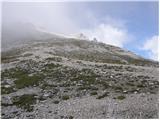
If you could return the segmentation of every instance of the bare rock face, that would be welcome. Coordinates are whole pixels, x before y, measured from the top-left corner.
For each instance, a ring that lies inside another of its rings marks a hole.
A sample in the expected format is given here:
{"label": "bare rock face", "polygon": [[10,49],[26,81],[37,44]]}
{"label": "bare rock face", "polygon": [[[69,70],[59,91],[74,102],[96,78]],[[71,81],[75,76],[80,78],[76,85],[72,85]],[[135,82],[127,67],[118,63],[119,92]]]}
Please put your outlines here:
{"label": "bare rock face", "polygon": [[124,50],[120,48],[102,43],[85,40],[59,37],[51,35],[50,39],[35,40],[26,44],[21,47],[11,48],[10,50],[2,52],[2,73],[1,77],[2,105],[2,118],[46,118],[70,119],[77,118],[81,119],[83,118],[87,119],[92,118],[98,119],[117,118],[123,119],[127,118],[132,119],[138,118],[142,119],[151,118],[158,118],[158,94],[159,89],[158,72],[158,62],[145,59],[129,51]]}

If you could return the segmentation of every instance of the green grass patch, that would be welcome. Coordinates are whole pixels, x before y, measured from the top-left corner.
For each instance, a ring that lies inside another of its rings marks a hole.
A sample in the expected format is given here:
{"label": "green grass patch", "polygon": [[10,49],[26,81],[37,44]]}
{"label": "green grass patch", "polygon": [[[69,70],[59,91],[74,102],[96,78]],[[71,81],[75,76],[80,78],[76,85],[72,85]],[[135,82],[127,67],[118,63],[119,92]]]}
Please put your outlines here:
{"label": "green grass patch", "polygon": [[62,62],[62,58],[60,57],[50,57],[46,58],[47,61],[51,61]]}
{"label": "green grass patch", "polygon": [[63,97],[62,95],[62,100],[68,100],[70,98],[69,95],[64,95]]}
{"label": "green grass patch", "polygon": [[95,95],[99,94],[95,91],[93,92],[91,92],[90,95],[93,96],[91,95]]}
{"label": "green grass patch", "polygon": [[7,69],[2,72],[2,78],[6,77],[9,78],[18,78],[24,75],[28,74],[28,71],[22,70],[24,69],[16,68],[10,68],[12,69]]}
{"label": "green grass patch", "polygon": [[9,88],[3,87],[1,87],[1,94],[9,94],[13,92],[14,92],[16,91],[12,88],[14,87],[7,87]]}
{"label": "green grass patch", "polygon": [[62,65],[51,63],[49,64],[47,64],[43,67],[50,69],[56,68],[61,66]]}
{"label": "green grass patch", "polygon": [[57,73],[55,73],[55,72],[59,72],[60,73],[60,71],[57,70],[58,67],[62,67],[62,65],[59,64],[49,63],[48,64],[44,65],[43,69],[42,69],[43,72],[46,73],[47,75],[50,75],[51,72],[54,72],[54,73],[51,74],[53,76],[52,74],[54,74],[55,73],[56,75]]}
{"label": "green grass patch", "polygon": [[73,81],[83,81],[83,84],[86,85],[90,85],[95,83],[96,82],[96,78],[99,77],[99,76],[94,73],[94,72],[89,69],[81,69],[83,70],[79,71],[79,73],[76,73],[75,77],[70,80]]}
{"label": "green grass patch", "polygon": [[30,94],[26,94],[24,95],[23,95],[19,97],[14,97],[13,100],[13,105],[17,105],[16,106],[21,108],[27,111],[28,112],[34,111],[33,110],[34,107],[33,106],[36,102],[36,98],[34,97],[35,95],[34,94],[28,95]]}
{"label": "green grass patch", "polygon": [[118,100],[122,100],[126,98],[126,97],[122,95],[117,97]]}
{"label": "green grass patch", "polygon": [[14,82],[16,86],[16,88],[20,88],[18,89],[31,86],[36,85],[40,84],[39,83],[43,78],[43,76],[41,75],[34,75],[32,76],[24,75],[22,76],[18,76],[20,77],[16,80]]}

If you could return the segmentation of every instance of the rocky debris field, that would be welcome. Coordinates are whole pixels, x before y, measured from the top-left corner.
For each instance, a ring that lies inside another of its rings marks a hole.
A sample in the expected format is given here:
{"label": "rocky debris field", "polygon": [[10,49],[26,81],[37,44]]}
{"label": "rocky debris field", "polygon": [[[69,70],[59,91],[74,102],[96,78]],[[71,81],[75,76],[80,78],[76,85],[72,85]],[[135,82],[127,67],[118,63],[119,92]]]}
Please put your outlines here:
{"label": "rocky debris field", "polygon": [[49,51],[48,48],[44,48],[35,46],[35,47],[29,50],[22,49],[17,51],[16,50],[12,51],[11,55],[6,54],[2,55],[1,87],[1,114],[2,118],[45,118],[66,119],[87,118],[85,119],[93,118],[97,119],[106,118],[139,118],[143,119],[148,118],[158,118],[158,90],[159,92],[158,70],[158,66],[146,66],[129,64],[115,63],[106,63],[98,61],[96,62],[91,60],[77,59],[66,53],[67,56],[63,55],[58,52],[59,54]]}

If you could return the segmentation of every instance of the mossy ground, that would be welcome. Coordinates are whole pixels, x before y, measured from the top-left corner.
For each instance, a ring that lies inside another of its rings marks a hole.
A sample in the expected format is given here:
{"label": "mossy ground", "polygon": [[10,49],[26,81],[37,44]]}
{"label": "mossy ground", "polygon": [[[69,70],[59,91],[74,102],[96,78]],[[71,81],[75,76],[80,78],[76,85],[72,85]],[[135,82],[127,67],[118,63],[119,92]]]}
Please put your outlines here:
{"label": "mossy ground", "polygon": [[33,110],[33,106],[36,102],[36,99],[34,94],[29,95],[28,93],[28,95],[26,94],[24,95],[23,95],[19,97],[14,97],[13,100],[13,105],[17,105],[16,106],[21,108],[27,111],[28,112],[34,111]]}
{"label": "mossy ground", "polygon": [[1,87],[1,94],[9,94],[13,92],[15,92],[14,87],[10,87],[6,88],[7,87]]}
{"label": "mossy ground", "polygon": [[122,95],[117,97],[118,100],[122,100],[126,98],[126,97]]}

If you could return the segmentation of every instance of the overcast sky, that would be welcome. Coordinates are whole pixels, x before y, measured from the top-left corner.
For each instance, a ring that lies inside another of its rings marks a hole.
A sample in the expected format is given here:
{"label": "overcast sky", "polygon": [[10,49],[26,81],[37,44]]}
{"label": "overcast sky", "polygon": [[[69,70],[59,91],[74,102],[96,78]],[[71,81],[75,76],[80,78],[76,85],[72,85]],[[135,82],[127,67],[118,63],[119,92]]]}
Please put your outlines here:
{"label": "overcast sky", "polygon": [[53,33],[67,35],[67,36],[71,35],[74,36],[80,33],[84,33],[89,39],[93,39],[93,37],[96,37],[98,41],[118,46],[132,51],[139,55],[149,58],[157,60],[158,58],[158,2],[59,2],[61,3],[55,2],[22,2],[24,3],[18,2],[3,2],[2,7],[2,25],[5,24],[9,26],[16,22],[24,22],[31,23],[40,28]]}

